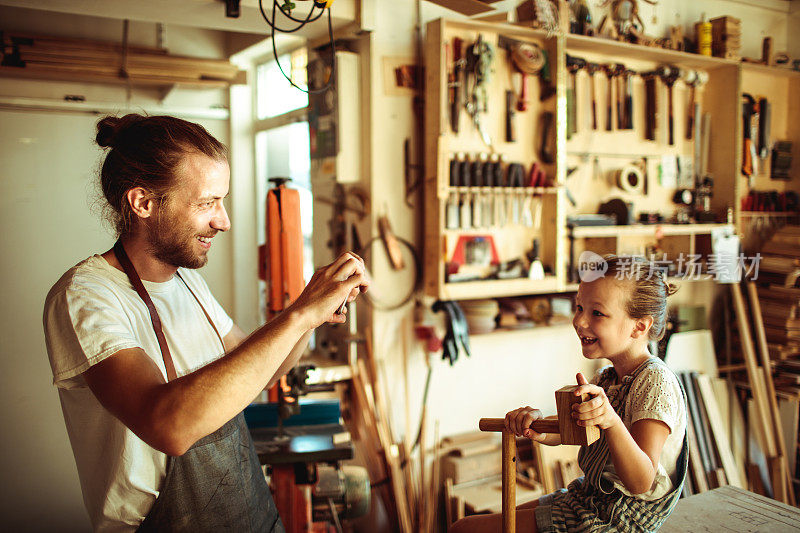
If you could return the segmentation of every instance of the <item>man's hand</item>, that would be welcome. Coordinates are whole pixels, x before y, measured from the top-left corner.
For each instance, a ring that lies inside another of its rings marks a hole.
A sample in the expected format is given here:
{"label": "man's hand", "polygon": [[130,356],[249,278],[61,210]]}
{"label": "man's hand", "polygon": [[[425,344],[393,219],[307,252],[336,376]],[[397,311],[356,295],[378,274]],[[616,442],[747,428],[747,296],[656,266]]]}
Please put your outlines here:
{"label": "man's hand", "polygon": [[302,320],[306,329],[314,329],[325,322],[342,323],[347,319],[344,315],[335,314],[345,300],[352,301],[361,292],[366,292],[370,283],[367,278],[363,259],[351,252],[341,254],[333,263],[317,270],[314,274],[304,290],[290,307]]}
{"label": "man's hand", "polygon": [[576,376],[579,387],[575,388],[575,395],[579,396],[586,393],[593,397],[589,400],[573,405],[572,417],[577,420],[577,425],[586,427],[595,425],[603,429],[609,429],[622,421],[611,405],[603,389],[597,385],[589,384],[581,372]]}

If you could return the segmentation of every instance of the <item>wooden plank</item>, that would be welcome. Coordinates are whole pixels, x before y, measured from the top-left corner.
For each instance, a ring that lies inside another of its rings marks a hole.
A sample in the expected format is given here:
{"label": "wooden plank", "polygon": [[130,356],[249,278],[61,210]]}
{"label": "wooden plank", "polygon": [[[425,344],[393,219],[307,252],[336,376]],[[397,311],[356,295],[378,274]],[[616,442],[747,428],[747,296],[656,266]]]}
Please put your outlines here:
{"label": "wooden plank", "polygon": [[770,533],[800,531],[800,510],[765,497],[731,486],[727,486],[680,500],[673,512],[660,529],[660,533],[683,533],[689,531],[745,531],[749,533]]}
{"label": "wooden plank", "polygon": [[690,473],[694,483],[694,492],[700,493],[708,490],[708,486],[707,479],[698,447],[699,446],[692,421],[688,421],[686,430],[687,434],[688,444]]}
{"label": "wooden plank", "polygon": [[771,417],[766,401],[765,394],[756,361],[755,351],[748,321],[748,317],[740,286],[735,283],[730,285],[732,294],[740,341],[743,349],[748,379],[752,388],[752,392],[758,414],[755,423],[764,439],[764,452],[767,457],[772,457],[776,455],[776,446],[774,440],[774,435],[768,424]]}
{"label": "wooden plank", "polygon": [[721,378],[711,378],[712,387],[714,390],[718,406],[722,414],[722,421],[729,438],[731,449],[740,479],[744,483],[747,478],[745,467],[747,460],[747,430],[741,406],[730,383],[726,380]]}
{"label": "wooden plank", "polygon": [[504,23],[509,22],[509,12],[498,12],[496,13],[490,13],[485,15],[481,15],[472,17],[472,19],[483,22],[494,23]]}
{"label": "wooden plank", "polygon": [[683,373],[678,375],[682,381],[687,398],[689,413],[689,418],[688,422],[692,424],[701,460],[703,466],[703,470],[707,475],[716,468],[714,457],[709,448],[708,439],[703,427],[702,420],[691,375],[687,373]]}
{"label": "wooden plank", "polygon": [[468,16],[476,15],[495,10],[485,3],[478,0],[427,0],[430,2],[462,14]]}
{"label": "wooden plank", "polygon": [[711,386],[710,379],[707,375],[699,374],[696,377],[702,400],[705,406],[711,429],[725,474],[729,484],[740,488],[744,488],[732,454],[728,437],[721,423],[722,418]]}
{"label": "wooden plank", "polygon": [[795,496],[791,481],[792,477],[786,458],[786,450],[782,425],[778,408],[774,383],[772,377],[769,354],[763,320],[761,314],[760,305],[755,283],[750,281],[746,282],[754,323],[754,328],[758,341],[759,351],[769,405],[770,414],[774,431],[774,438],[777,444],[776,449],[777,455],[781,458],[782,468],[778,477],[778,481],[772,481],[780,488],[776,488],[776,498],[791,505],[795,504]]}
{"label": "wooden plank", "polygon": [[[107,51],[112,52],[121,52],[123,48],[122,44],[118,44],[113,42],[56,36],[46,36],[27,32],[14,31],[10,32],[5,32],[6,43],[10,43],[10,38],[27,39],[33,39],[33,45],[21,45],[27,47],[56,47],[66,49]],[[167,49],[162,48],[128,45],[127,50],[131,52],[154,55],[164,55],[168,53]]]}

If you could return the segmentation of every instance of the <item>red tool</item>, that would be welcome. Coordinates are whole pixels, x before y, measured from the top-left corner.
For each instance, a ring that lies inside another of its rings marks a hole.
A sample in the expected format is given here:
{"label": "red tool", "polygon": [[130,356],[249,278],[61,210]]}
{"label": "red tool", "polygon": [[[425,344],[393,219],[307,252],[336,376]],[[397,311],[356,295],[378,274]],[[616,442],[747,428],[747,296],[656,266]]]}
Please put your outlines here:
{"label": "red tool", "polygon": [[541,166],[537,160],[532,165],[529,176],[529,187],[547,187],[547,174]]}

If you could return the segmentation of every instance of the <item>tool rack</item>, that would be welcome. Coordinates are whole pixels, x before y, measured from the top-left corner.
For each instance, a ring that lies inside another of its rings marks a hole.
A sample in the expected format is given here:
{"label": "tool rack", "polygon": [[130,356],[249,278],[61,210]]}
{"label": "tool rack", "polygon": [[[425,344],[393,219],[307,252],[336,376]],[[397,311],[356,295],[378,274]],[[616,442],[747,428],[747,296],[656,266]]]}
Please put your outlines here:
{"label": "tool rack", "polygon": [[[742,133],[741,91],[753,76],[786,79],[782,106],[775,105],[774,114],[784,113],[783,122],[773,120],[774,138],[785,131],[786,137],[800,141],[800,127],[785,118],[800,113],[798,94],[800,75],[742,65],[736,61],[575,35],[550,34],[520,25],[439,19],[428,24],[425,52],[426,76],[425,120],[426,152],[424,285],[426,294],[441,299],[475,299],[576,290],[569,275],[570,257],[585,248],[606,253],[632,253],[655,238],[671,259],[678,253],[707,255],[710,251],[711,231],[728,225],[728,212],[737,231],[741,229],[740,205],[746,189],[740,178]],[[567,215],[597,212],[599,204],[612,196],[633,202],[635,212],[675,212],[673,197],[677,187],[661,184],[657,169],[662,156],[676,156],[695,162],[695,135],[687,139],[691,86],[679,78],[672,86],[674,144],[668,143],[668,88],[660,78],[655,82],[655,140],[645,139],[645,75],[665,66],[707,73],[708,81],[694,93],[703,113],[708,113],[711,130],[706,169],[715,181],[709,209],[717,215],[717,221],[699,224],[658,224],[567,228]],[[446,208],[454,193],[463,192],[450,186],[449,163],[454,153],[496,153],[529,166],[538,160],[550,178],[549,187],[536,196],[543,199],[541,224],[534,228],[511,224],[488,228],[448,228]],[[504,142],[505,92],[509,89],[519,92],[519,80],[504,48],[495,47],[488,113],[481,118],[493,142],[490,150],[465,112],[461,113],[459,132],[455,134],[450,123],[449,86],[450,58],[447,50],[456,36],[471,44],[479,36],[496,46],[500,36],[538,44],[549,53],[550,76],[556,96],[539,102],[540,81],[532,79],[529,110],[516,113],[517,142]],[[500,279],[448,282],[446,267],[459,237],[466,235],[492,235],[501,261],[523,256],[532,238],[539,238],[540,257],[548,274],[542,279]],[[571,74],[567,66],[567,55],[602,65],[620,63],[634,72],[629,83],[633,105],[632,129],[620,130],[615,116],[612,131],[605,131],[608,80],[602,71],[594,72],[597,129],[592,129],[590,87],[592,78],[585,68]],[[610,170],[638,160],[644,161],[645,190],[632,193],[617,186]],[[542,112],[551,112],[556,120],[548,141],[556,148],[552,164],[541,163],[538,151],[539,121]],[[568,98],[578,113],[568,133]],[[595,158],[604,171],[597,173],[593,167]],[[800,157],[795,155],[795,173],[800,166]],[[797,187],[797,179],[786,187]]]}
{"label": "tool rack", "polygon": [[[758,161],[757,171],[749,178],[742,173],[741,168],[737,168],[736,193],[736,223],[744,235],[746,247],[756,249],[761,247],[760,236],[751,230],[764,222],[772,226],[777,219],[798,221],[798,212],[776,210],[766,212],[742,207],[743,201],[751,190],[761,191],[774,190],[780,193],[791,191],[800,194],[800,72],[744,62],[741,66],[740,94],[747,93],[756,98],[766,98],[771,104],[770,137],[772,142],[784,140],[792,141],[792,164],[789,175],[789,180],[772,179],[770,159]],[[737,160],[742,161],[741,130],[737,147]]]}

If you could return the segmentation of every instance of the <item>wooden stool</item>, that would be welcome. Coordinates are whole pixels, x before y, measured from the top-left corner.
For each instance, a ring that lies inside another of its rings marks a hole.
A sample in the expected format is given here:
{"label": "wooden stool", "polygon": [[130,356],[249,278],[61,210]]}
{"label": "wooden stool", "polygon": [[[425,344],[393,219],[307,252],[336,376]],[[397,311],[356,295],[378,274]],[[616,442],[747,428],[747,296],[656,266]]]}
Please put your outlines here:
{"label": "wooden stool", "polygon": [[[555,392],[558,417],[551,417],[535,420],[529,427],[536,432],[560,434],[562,444],[573,445],[588,445],[599,439],[600,431],[597,426],[582,427],[577,425],[577,421],[572,418],[572,405],[589,400],[591,395],[583,394],[577,397],[573,392],[579,385],[574,385],[561,388]],[[502,432],[502,501],[503,533],[515,533],[516,485],[516,442],[514,434],[505,430],[504,418],[482,418],[479,422],[480,431]]]}

